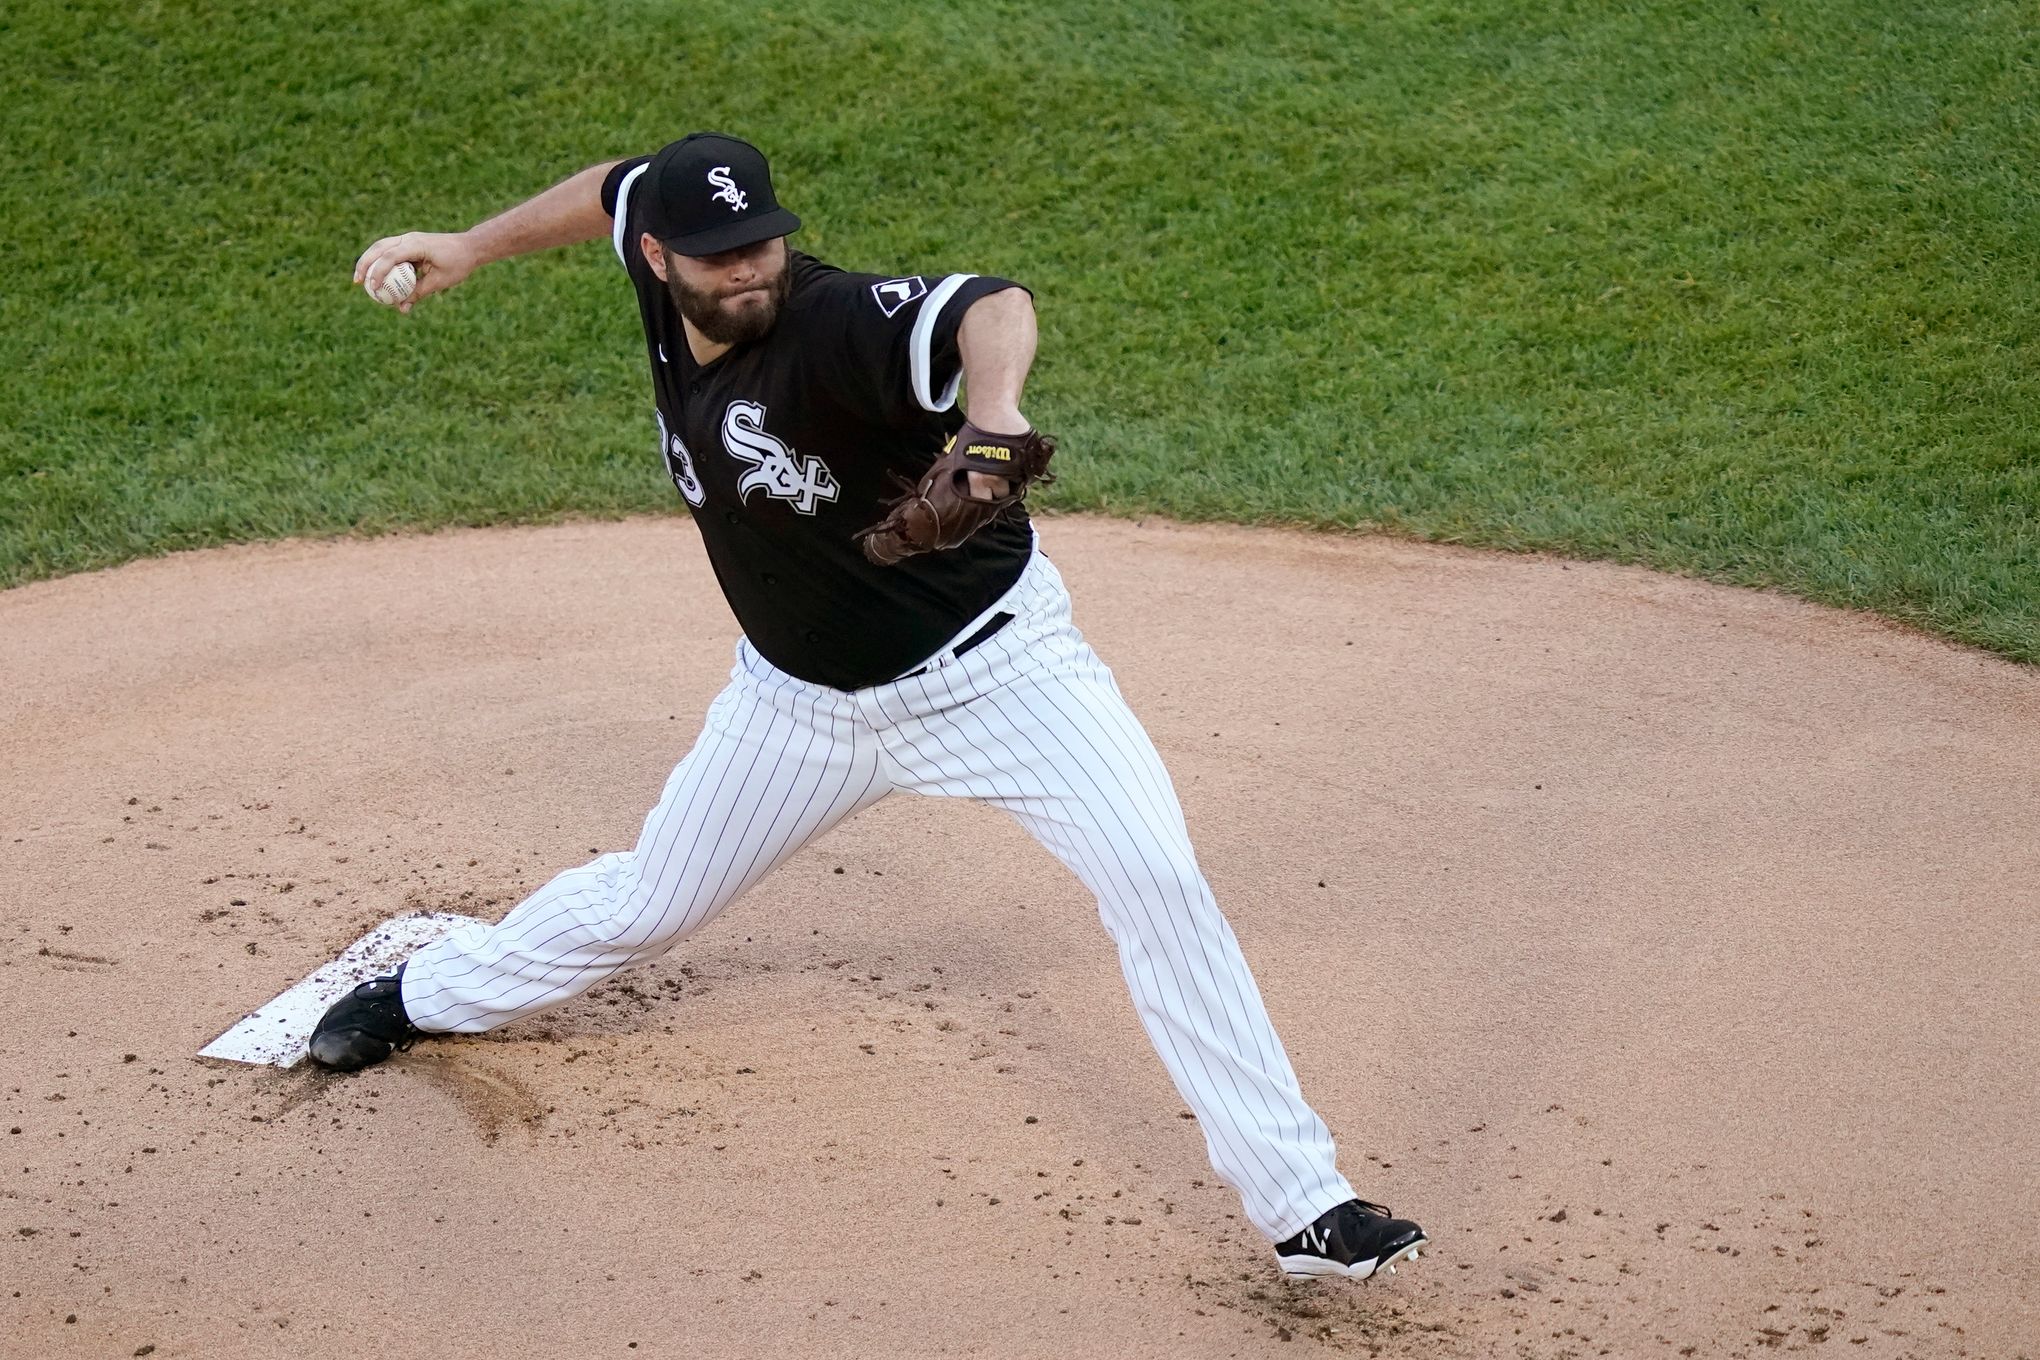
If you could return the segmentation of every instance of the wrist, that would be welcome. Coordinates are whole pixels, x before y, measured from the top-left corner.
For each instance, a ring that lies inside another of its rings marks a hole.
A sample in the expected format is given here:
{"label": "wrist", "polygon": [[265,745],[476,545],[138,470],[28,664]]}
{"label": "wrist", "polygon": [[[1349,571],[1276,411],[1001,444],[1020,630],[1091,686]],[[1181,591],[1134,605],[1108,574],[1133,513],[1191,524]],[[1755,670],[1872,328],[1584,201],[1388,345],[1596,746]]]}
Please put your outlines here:
{"label": "wrist", "polygon": [[487,223],[482,223],[457,234],[461,245],[472,260],[472,268],[495,262],[504,256],[491,241]]}
{"label": "wrist", "polygon": [[1020,412],[1016,403],[993,401],[971,404],[966,411],[966,419],[979,429],[989,434],[1013,435],[1023,433],[1033,428]]}

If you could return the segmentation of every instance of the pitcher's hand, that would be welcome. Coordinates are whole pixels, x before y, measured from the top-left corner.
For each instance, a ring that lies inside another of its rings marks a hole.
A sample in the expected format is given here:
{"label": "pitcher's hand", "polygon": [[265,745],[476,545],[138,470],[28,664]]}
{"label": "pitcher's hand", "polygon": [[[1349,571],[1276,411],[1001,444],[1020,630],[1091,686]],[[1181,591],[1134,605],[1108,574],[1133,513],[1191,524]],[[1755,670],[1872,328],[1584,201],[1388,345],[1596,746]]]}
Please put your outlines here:
{"label": "pitcher's hand", "polygon": [[417,271],[417,283],[410,297],[398,305],[398,310],[407,314],[420,299],[458,285],[484,261],[466,233],[409,233],[377,240],[362,253],[354,268],[354,284],[374,289],[381,287],[385,276],[401,262],[410,261]]}

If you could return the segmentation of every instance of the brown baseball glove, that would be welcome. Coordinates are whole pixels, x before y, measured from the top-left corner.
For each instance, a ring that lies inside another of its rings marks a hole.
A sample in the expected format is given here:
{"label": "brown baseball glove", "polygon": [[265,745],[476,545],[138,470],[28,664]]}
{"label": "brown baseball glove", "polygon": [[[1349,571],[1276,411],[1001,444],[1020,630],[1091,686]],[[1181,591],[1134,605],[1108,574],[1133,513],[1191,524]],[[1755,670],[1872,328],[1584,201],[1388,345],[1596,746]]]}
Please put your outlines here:
{"label": "brown baseball glove", "polygon": [[[1030,485],[1054,481],[1047,466],[1056,449],[1055,440],[1032,429],[1017,435],[990,434],[966,422],[917,484],[890,503],[886,518],[854,535],[868,560],[878,565],[893,565],[913,554],[955,548],[992,521],[1021,504]],[[973,471],[1004,480],[1005,491],[990,499],[973,494],[968,475]]]}

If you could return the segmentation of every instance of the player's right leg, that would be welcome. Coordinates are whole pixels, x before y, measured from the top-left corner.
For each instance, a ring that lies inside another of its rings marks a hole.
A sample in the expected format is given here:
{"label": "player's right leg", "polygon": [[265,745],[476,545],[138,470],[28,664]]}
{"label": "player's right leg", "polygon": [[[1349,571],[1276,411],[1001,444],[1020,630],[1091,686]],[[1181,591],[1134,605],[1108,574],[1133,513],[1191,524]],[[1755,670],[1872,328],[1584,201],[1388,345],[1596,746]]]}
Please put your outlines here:
{"label": "player's right leg", "polygon": [[608,854],[556,876],[494,926],[472,926],[420,951],[405,964],[396,987],[372,982],[335,1005],[314,1036],[313,1058],[344,1070],[377,1061],[418,1032],[483,1032],[571,998],[619,971],[663,954],[812,838],[891,791],[875,741],[844,697],[777,672],[745,646],[694,747],[675,768],[632,851]]}

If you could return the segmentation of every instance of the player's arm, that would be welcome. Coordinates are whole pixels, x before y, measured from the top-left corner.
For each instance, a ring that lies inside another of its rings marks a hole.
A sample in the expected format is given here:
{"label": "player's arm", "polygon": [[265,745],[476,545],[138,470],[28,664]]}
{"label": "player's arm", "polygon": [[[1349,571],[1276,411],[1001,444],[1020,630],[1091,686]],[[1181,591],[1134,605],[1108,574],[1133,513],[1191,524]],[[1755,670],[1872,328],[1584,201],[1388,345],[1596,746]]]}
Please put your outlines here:
{"label": "player's arm", "polygon": [[1024,288],[1010,287],[975,300],[965,312],[957,334],[969,417],[978,428],[994,433],[1017,434],[1029,428],[1019,409],[1020,396],[1037,349],[1037,324],[1032,298]]}
{"label": "player's arm", "polygon": [[587,168],[538,195],[459,233],[406,233],[376,241],[357,259],[353,280],[372,289],[380,287],[386,274],[406,260],[417,268],[418,285],[399,310],[407,313],[422,297],[454,287],[482,265],[523,254],[609,236],[612,221],[603,201],[602,186],[615,160]]}
{"label": "player's arm", "polygon": [[[913,398],[923,412],[949,411],[961,384],[968,388],[968,415],[914,487],[887,503],[885,517],[852,535],[869,562],[891,566],[915,554],[952,549],[1020,503],[1030,486],[1054,480],[1049,464],[1056,450],[1056,440],[1035,430],[1020,412],[1020,396],[1037,349],[1037,325],[1030,292],[1003,279],[983,280],[982,291],[958,304],[962,313],[945,322],[939,307],[976,276],[951,275],[927,294],[928,300],[914,319],[905,355]],[[919,284],[915,278],[874,285],[871,295],[880,299],[894,284]]]}
{"label": "player's arm", "polygon": [[[1032,428],[1020,411],[1020,395],[1037,349],[1037,324],[1032,298],[1025,289],[1013,286],[975,300],[965,313],[957,334],[969,421],[987,433],[1019,435]],[[1003,495],[1008,480],[973,471],[969,474],[973,493],[988,496]]]}

